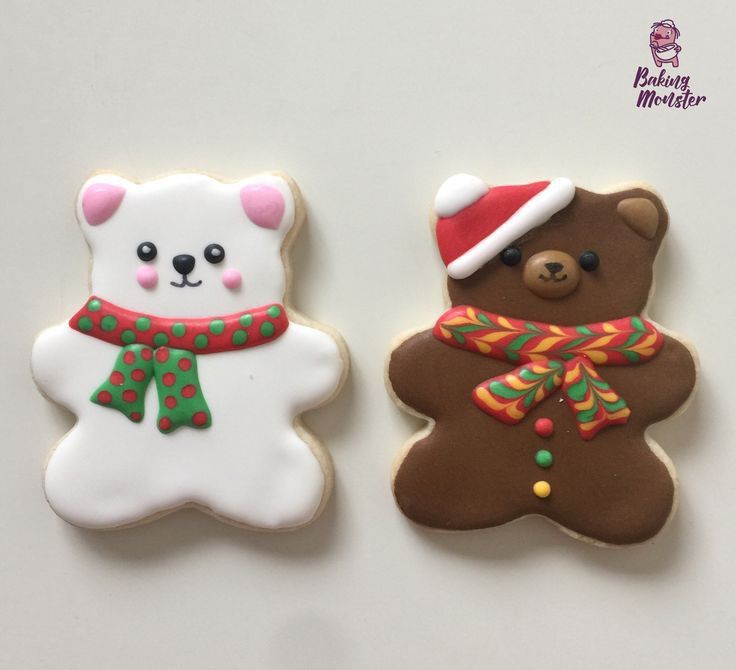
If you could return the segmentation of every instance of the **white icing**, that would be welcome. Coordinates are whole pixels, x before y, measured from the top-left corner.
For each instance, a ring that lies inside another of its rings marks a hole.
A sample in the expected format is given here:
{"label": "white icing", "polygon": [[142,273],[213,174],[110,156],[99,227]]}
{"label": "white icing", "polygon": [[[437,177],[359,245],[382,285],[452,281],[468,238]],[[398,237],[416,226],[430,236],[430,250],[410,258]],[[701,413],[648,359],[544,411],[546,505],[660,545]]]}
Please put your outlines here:
{"label": "white icing", "polygon": [[[198,355],[197,361],[201,386],[214,419],[211,428],[200,430],[183,427],[166,436],[156,429],[158,398],[153,383],[148,387],[144,422],[136,425],[118,411],[91,403],[89,397],[110,372],[120,348],[73,330],[65,323],[42,332],[34,346],[32,360],[34,379],[45,393],[77,415],[79,421],[54,449],[45,471],[45,493],[52,508],[68,522],[91,528],[107,528],[130,524],[160,512],[193,503],[241,524],[268,529],[295,527],[311,521],[320,507],[325,488],[325,472],[307,443],[294,431],[293,417],[327,399],[338,386],[344,364],[336,341],[323,331],[293,322],[276,341],[243,351]],[[283,269],[280,256],[281,239],[294,221],[294,201],[286,181],[269,175],[252,180],[278,187],[288,203],[278,231],[250,224],[240,204],[239,191],[244,183],[223,184],[202,175],[180,174],[138,186],[109,175],[94,179],[125,185],[127,192],[116,214],[93,229],[80,219],[93,251],[92,293],[123,307],[164,316],[208,316],[228,313],[283,300]],[[157,268],[162,278],[154,290],[141,288],[135,280],[136,248],[144,240],[158,245]],[[219,280],[220,270],[203,260],[203,248],[215,241],[224,247],[229,263],[243,273],[243,289],[230,291]],[[190,253],[198,259],[191,279],[204,281],[199,288],[171,288],[170,258],[178,253]]]}
{"label": "white icing", "polygon": [[441,185],[435,197],[434,209],[439,218],[453,216],[469,206],[486,194],[489,188],[485,182],[477,177],[467,174],[458,174],[450,177]]}
{"label": "white icing", "polygon": [[[224,183],[201,174],[177,174],[141,184],[135,184],[115,175],[96,175],[83,186],[78,199],[77,216],[93,254],[92,292],[115,304],[134,310],[172,317],[194,317],[233,313],[250,307],[283,300],[284,270],[280,258],[281,242],[294,222],[295,204],[289,185],[279,176],[265,175],[233,183]],[[275,230],[252,224],[244,213],[239,194],[244,185],[253,183],[266,184],[280,191],[286,201],[281,225]],[[81,204],[83,191],[95,182],[124,186],[126,193],[117,210],[109,220],[95,226],[86,225]],[[222,266],[209,263],[204,258],[204,249],[214,242],[224,247],[229,266],[240,270],[244,279],[238,291],[226,290],[221,283]],[[157,249],[157,258],[146,263],[158,271],[160,279],[154,291],[142,289],[135,278],[135,270],[143,264],[135,252],[142,242],[153,243]],[[170,285],[171,281],[179,282],[181,278],[172,265],[172,259],[179,254],[191,254],[196,260],[195,269],[187,276],[190,282],[202,281],[202,287],[181,289]]]}
{"label": "white icing", "polygon": [[471,275],[496,255],[520,237],[548,220],[551,216],[565,207],[572,201],[576,188],[568,178],[555,178],[548,186],[525,203],[497,229],[460,256],[447,265],[448,275],[455,279],[463,279]]}

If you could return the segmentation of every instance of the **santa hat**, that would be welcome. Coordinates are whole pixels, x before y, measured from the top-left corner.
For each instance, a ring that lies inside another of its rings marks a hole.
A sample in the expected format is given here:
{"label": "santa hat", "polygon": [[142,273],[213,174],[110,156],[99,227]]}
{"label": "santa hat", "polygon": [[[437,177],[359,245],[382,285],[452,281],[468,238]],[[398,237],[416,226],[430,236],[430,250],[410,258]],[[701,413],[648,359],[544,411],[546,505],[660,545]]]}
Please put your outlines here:
{"label": "santa hat", "polygon": [[569,179],[560,178],[523,185],[490,187],[477,177],[465,174],[458,174],[447,179],[440,188],[435,199],[435,211],[437,215],[436,235],[440,254],[450,277],[460,280],[468,277],[526,233],[546,222],[552,215],[566,207],[574,197],[575,187]]}

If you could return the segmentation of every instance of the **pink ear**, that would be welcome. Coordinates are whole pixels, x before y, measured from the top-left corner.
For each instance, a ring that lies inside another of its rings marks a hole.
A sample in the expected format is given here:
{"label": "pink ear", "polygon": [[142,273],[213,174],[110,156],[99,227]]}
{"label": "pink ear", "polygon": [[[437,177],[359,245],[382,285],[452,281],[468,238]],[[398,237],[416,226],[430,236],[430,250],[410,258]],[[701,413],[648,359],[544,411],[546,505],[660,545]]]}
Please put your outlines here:
{"label": "pink ear", "polygon": [[82,199],[82,209],[86,220],[89,224],[94,226],[105,222],[116,212],[125,194],[125,189],[120,186],[103,183],[96,183],[88,187],[83,194]]}
{"label": "pink ear", "polygon": [[283,216],[285,205],[283,196],[277,189],[270,186],[258,184],[244,186],[240,192],[241,202],[244,210],[249,219],[258,226],[271,229],[277,229]]}

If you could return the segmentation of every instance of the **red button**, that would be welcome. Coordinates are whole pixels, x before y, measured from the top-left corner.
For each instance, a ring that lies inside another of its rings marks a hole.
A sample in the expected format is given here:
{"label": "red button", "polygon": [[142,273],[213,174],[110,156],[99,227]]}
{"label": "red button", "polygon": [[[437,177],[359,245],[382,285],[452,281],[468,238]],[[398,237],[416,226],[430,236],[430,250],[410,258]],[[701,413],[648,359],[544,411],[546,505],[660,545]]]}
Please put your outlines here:
{"label": "red button", "polygon": [[540,418],[535,421],[534,427],[536,434],[542,437],[549,437],[553,434],[554,430],[554,424],[552,420],[548,418]]}

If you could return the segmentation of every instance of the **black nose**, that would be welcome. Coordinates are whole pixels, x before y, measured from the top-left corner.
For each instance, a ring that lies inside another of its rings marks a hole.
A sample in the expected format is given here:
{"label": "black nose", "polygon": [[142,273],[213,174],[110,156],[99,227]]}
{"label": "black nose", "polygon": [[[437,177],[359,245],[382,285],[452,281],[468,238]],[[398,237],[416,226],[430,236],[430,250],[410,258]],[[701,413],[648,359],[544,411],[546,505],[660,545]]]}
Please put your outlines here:
{"label": "black nose", "polygon": [[545,268],[553,275],[563,270],[564,269],[564,265],[560,263],[554,262],[545,263]]}
{"label": "black nose", "polygon": [[186,254],[182,254],[174,257],[172,262],[176,271],[182,275],[188,275],[194,269],[195,263],[195,259],[193,256]]}

